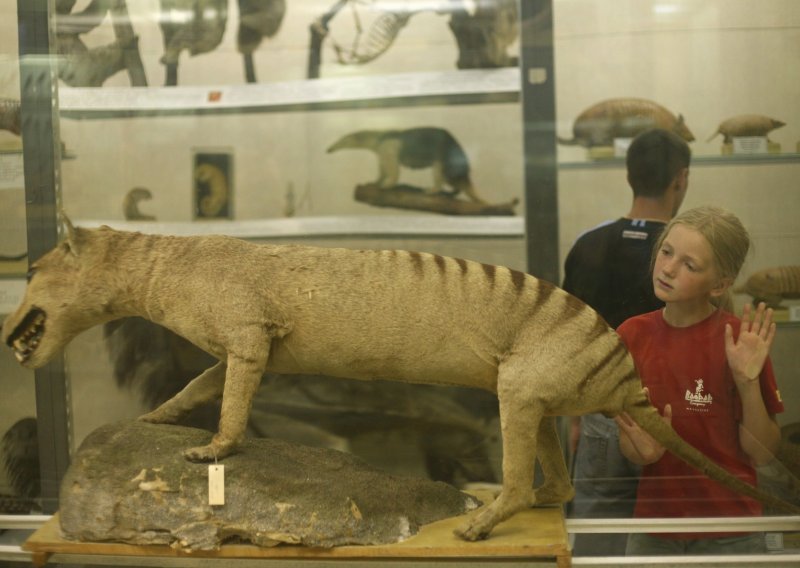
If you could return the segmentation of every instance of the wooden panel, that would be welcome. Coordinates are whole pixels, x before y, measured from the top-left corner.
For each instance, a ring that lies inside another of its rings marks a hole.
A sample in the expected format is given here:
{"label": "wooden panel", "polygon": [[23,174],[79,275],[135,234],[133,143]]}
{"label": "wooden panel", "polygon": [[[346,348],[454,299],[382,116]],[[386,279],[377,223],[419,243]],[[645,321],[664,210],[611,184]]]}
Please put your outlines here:
{"label": "wooden panel", "polygon": [[173,549],[165,545],[151,545],[141,546],[119,543],[98,543],[67,541],[60,536],[57,513],[23,544],[23,549],[32,553],[42,564],[51,553],[114,556],[175,557],[188,556],[196,558],[331,559],[378,559],[421,558],[460,559],[490,557],[523,558],[551,558],[561,566],[570,566],[570,556],[567,535],[561,510],[557,508],[529,509],[498,525],[487,540],[472,543],[461,540],[451,532],[464,518],[458,517],[444,520],[424,526],[419,534],[401,543],[375,546],[343,546],[326,549],[287,545],[265,548],[244,544],[224,545],[220,550],[191,552]]}

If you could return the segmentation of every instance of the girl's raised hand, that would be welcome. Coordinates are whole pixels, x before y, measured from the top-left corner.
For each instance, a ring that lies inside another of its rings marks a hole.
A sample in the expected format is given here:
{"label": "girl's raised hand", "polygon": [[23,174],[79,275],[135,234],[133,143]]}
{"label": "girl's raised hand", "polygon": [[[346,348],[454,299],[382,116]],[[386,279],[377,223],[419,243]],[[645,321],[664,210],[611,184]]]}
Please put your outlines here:
{"label": "girl's raised hand", "polygon": [[738,338],[734,341],[732,326],[726,323],[725,331],[725,346],[727,359],[737,384],[742,384],[757,380],[766,360],[776,332],[776,325],[772,320],[773,310],[761,302],[758,306],[753,317],[751,318],[752,307],[749,303],[744,306],[743,314]]}

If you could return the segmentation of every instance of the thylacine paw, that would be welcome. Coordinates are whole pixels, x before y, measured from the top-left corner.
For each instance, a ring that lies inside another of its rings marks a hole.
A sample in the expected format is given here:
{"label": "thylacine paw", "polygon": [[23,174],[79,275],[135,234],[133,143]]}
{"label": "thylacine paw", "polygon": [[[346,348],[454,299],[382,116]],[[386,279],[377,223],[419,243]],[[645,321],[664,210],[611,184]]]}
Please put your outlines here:
{"label": "thylacine paw", "polygon": [[200,446],[188,449],[183,452],[184,457],[188,460],[194,462],[211,462],[222,459],[232,453],[235,448],[235,444],[231,442],[222,442],[215,436],[209,444],[205,446]]}
{"label": "thylacine paw", "polygon": [[478,527],[474,526],[472,522],[467,522],[453,530],[453,533],[458,537],[464,540],[474,542],[480,540],[484,540],[488,537],[490,530],[480,530]]}
{"label": "thylacine paw", "polygon": [[215,452],[212,445],[204,446],[191,448],[184,450],[183,455],[187,460],[194,462],[212,462],[219,458],[218,454],[215,455]]}
{"label": "thylacine paw", "polygon": [[178,422],[178,417],[170,415],[160,409],[157,409],[137,417],[139,421],[156,424],[174,424]]}
{"label": "thylacine paw", "polygon": [[483,540],[487,538],[495,525],[494,515],[491,509],[491,504],[480,509],[459,526],[454,529],[453,533],[460,538],[467,541],[474,541]]}

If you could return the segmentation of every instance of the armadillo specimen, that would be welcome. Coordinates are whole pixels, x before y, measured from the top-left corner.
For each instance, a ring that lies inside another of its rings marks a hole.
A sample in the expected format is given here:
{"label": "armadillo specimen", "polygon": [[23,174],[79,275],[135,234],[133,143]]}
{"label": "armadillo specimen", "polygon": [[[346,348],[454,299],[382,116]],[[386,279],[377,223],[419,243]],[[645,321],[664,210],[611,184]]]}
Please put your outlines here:
{"label": "armadillo specimen", "polygon": [[0,128],[11,132],[18,135],[21,133],[20,116],[20,101],[14,99],[0,98]]}
{"label": "armadillo specimen", "polygon": [[587,147],[612,145],[615,138],[631,138],[646,130],[657,127],[672,131],[687,141],[694,141],[694,136],[686,126],[682,115],[676,116],[664,107],[650,100],[634,98],[618,98],[604,101],[596,104],[583,111],[576,119],[573,128],[573,139],[569,140],[558,137],[559,143],[567,145],[579,145]]}
{"label": "armadillo specimen", "polygon": [[729,118],[720,123],[714,134],[706,141],[710,141],[719,134],[724,135],[724,143],[728,144],[732,142],[732,137],[757,137],[766,136],[771,131],[785,125],[784,122],[761,115],[753,114],[744,114]]}
{"label": "armadillo specimen", "polygon": [[755,302],[765,302],[769,307],[777,308],[783,299],[795,299],[800,298],[800,266],[796,265],[775,267],[760,270],[750,276],[743,286],[735,289],[736,293],[745,293],[751,295]]}

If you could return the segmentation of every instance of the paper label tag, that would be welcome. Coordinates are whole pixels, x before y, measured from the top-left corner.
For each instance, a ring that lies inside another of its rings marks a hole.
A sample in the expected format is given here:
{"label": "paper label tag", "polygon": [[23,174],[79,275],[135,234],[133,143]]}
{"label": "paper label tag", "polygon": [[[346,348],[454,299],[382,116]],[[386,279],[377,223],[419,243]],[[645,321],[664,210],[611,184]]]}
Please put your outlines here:
{"label": "paper label tag", "polygon": [[632,141],[632,138],[614,138],[613,142],[614,154],[615,157],[626,157],[628,149]]}
{"label": "paper label tag", "polygon": [[732,137],[733,153],[736,154],[764,154],[768,153],[768,143],[766,137]]}
{"label": "paper label tag", "polygon": [[0,189],[24,189],[24,175],[22,153],[17,154],[0,154]]}
{"label": "paper label tag", "polygon": [[224,468],[224,465],[218,464],[209,465],[208,478],[209,505],[216,506],[225,504]]}
{"label": "paper label tag", "polygon": [[790,306],[789,311],[789,321],[795,322],[800,321],[800,306],[794,305],[796,306]]}

